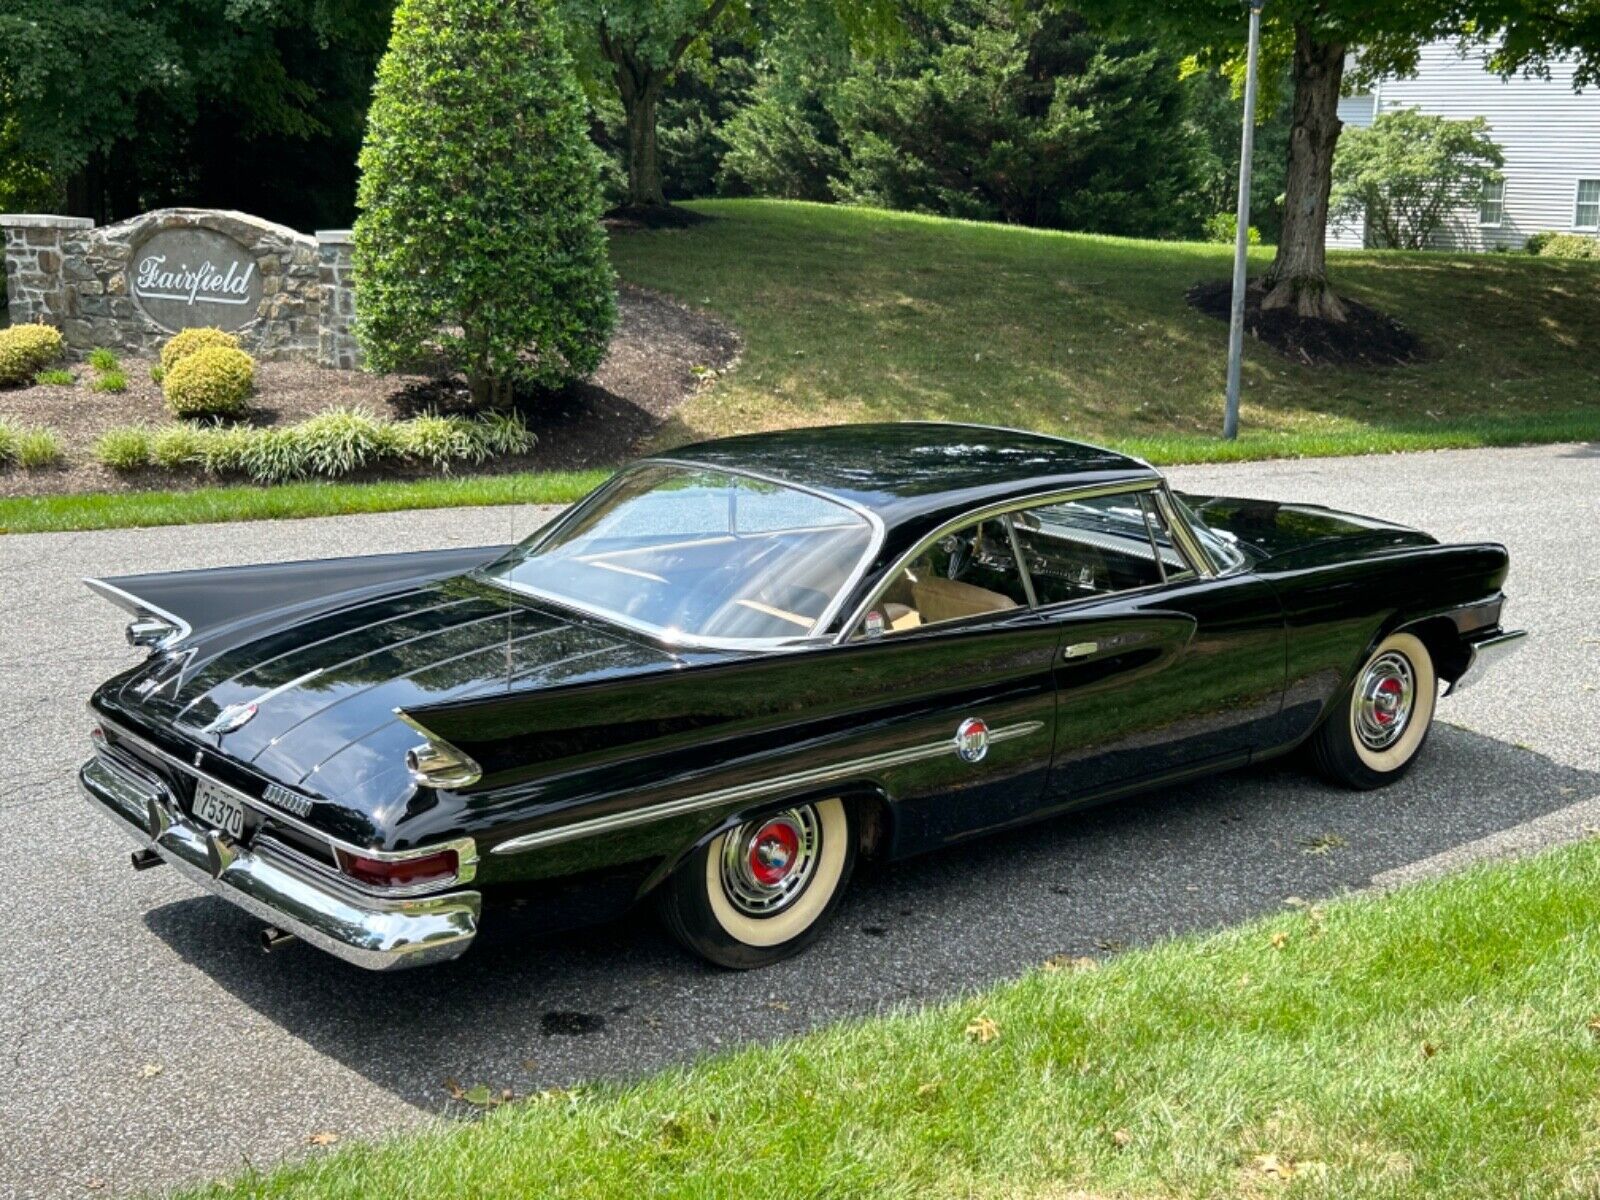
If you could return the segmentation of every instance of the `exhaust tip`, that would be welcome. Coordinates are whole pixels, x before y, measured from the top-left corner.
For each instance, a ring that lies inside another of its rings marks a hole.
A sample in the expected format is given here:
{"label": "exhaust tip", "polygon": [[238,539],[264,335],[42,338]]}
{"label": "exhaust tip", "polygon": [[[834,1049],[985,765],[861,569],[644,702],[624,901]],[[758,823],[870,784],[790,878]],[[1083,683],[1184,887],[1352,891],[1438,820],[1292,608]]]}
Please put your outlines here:
{"label": "exhaust tip", "polygon": [[143,871],[164,865],[165,860],[151,849],[145,848],[131,852],[130,859],[132,868],[136,871]]}
{"label": "exhaust tip", "polygon": [[295,935],[272,926],[267,926],[259,933],[259,939],[262,950],[268,952],[282,948],[296,941]]}

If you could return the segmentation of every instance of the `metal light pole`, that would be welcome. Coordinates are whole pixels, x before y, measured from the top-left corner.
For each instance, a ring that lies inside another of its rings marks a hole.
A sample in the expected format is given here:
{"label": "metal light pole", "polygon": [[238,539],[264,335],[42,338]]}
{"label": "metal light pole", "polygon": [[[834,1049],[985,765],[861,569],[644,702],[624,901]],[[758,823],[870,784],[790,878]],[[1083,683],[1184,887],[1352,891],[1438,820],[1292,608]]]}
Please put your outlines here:
{"label": "metal light pole", "polygon": [[1248,0],[1250,10],[1238,200],[1236,214],[1237,223],[1228,360],[1226,402],[1223,436],[1229,440],[1237,438],[1244,311],[1247,280],[1247,264],[1251,177],[1252,168],[1261,16],[1264,0]]}

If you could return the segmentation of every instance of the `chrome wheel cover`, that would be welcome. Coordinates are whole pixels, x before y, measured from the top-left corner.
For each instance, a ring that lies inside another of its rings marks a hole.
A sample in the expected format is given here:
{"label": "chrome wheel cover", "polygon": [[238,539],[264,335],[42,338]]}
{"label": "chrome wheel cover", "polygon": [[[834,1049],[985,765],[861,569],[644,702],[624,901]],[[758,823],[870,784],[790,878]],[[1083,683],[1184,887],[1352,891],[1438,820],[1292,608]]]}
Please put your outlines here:
{"label": "chrome wheel cover", "polygon": [[785,910],[801,896],[815,872],[821,844],[821,828],[816,810],[808,805],[749,822],[729,832],[723,839],[720,875],[723,891],[734,908],[745,915],[756,917],[772,916]]}
{"label": "chrome wheel cover", "polygon": [[1395,651],[1388,651],[1376,657],[1367,667],[1358,685],[1354,699],[1354,730],[1362,744],[1375,751],[1385,750],[1396,743],[1404,734],[1413,714],[1416,691],[1415,671],[1409,659]]}

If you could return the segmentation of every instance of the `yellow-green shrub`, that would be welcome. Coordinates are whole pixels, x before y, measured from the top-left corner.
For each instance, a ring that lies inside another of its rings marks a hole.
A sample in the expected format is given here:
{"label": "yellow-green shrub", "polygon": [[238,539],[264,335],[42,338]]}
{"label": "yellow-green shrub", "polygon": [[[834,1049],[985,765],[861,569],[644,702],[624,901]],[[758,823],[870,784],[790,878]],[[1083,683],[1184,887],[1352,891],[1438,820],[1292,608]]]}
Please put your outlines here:
{"label": "yellow-green shrub", "polygon": [[64,355],[64,345],[61,332],[53,327],[41,324],[21,324],[0,330],[0,386],[9,386],[31,382],[35,374]]}
{"label": "yellow-green shrub", "polygon": [[239,350],[239,342],[234,335],[215,328],[203,327],[183,330],[170,339],[162,348],[160,355],[160,366],[164,372],[169,372],[178,361],[200,350],[215,347],[222,347]]}
{"label": "yellow-green shrub", "polygon": [[1537,251],[1538,256],[1546,257],[1576,259],[1600,259],[1600,238],[1572,233],[1556,233],[1547,236],[1540,241]]}
{"label": "yellow-green shrub", "polygon": [[162,386],[169,410],[178,417],[235,415],[242,411],[253,388],[255,363],[251,356],[235,348],[217,345],[200,349],[181,358],[165,372]]}

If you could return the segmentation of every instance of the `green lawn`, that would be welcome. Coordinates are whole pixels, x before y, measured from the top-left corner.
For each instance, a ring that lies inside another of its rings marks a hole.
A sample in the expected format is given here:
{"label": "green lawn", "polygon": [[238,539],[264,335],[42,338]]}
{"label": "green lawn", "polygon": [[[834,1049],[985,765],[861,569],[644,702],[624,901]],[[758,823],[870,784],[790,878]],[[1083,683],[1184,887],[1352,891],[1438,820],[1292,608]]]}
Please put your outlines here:
{"label": "green lawn", "polygon": [[626,1087],[604,1086],[510,1102],[476,1123],[339,1151],[193,1195],[327,1197],[863,1196],[930,1197],[1525,1197],[1597,1195],[1600,1179],[1600,844],[1589,842],[1518,864],[1477,869],[1387,895],[1296,909],[1219,934],[1129,952],[1092,971],[1067,964],[946,1006],[846,1024],[792,1041],[730,1053]]}
{"label": "green lawn", "polygon": [[[998,423],[1121,444],[1173,438],[1177,458],[1204,457],[1221,420],[1227,327],[1188,308],[1182,295],[1193,282],[1230,275],[1231,246],[1114,239],[801,203],[722,201],[688,205],[717,219],[680,231],[623,234],[613,241],[620,274],[723,314],[746,335],[740,369],[684,409],[671,438],[710,436],[781,424],[920,418]],[[1385,370],[1307,367],[1249,340],[1244,362],[1242,427],[1247,433],[1294,434],[1312,454],[1385,445],[1391,435],[1469,443],[1476,438],[1503,440],[1521,427],[1527,440],[1545,440],[1544,426],[1600,437],[1600,263],[1501,255],[1333,253],[1330,268],[1338,289],[1401,320],[1423,338],[1431,357],[1426,363]],[[1273,251],[1254,251],[1252,270],[1265,269]],[[1286,438],[1277,451],[1300,452]]]}
{"label": "green lawn", "polygon": [[[910,418],[964,420],[1039,429],[1116,446],[1164,463],[1600,439],[1600,263],[1502,255],[1340,253],[1330,259],[1338,288],[1398,318],[1423,337],[1431,357],[1421,364],[1385,370],[1307,367],[1247,341],[1241,440],[1220,441],[1226,327],[1188,308],[1182,294],[1193,282],[1228,275],[1230,248],[1216,245],[1131,241],[800,203],[720,200],[689,205],[716,219],[687,229],[619,233],[612,250],[620,275],[724,315],[744,337],[739,367],[690,401],[657,439],[660,446],[741,431],[797,424]],[[221,488],[192,493],[0,500],[0,529],[13,532],[327,513],[527,499],[560,500],[575,495],[573,477],[531,475],[399,484]]]}

